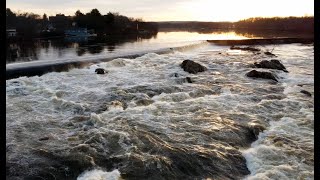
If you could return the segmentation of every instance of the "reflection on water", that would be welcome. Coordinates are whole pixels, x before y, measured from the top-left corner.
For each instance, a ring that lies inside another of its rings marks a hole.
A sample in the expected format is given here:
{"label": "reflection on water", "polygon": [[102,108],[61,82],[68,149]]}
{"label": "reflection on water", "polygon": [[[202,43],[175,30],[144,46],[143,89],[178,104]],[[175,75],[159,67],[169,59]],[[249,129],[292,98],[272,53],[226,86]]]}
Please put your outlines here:
{"label": "reflection on water", "polygon": [[258,38],[283,37],[296,37],[300,34],[288,34],[288,32],[259,32],[251,31],[253,32],[243,31],[200,31],[196,32],[188,31],[179,31],[181,32],[167,30],[163,30],[155,34],[145,34],[137,36],[136,35],[120,36],[94,37],[95,38],[81,37],[68,37],[60,39],[46,39],[30,41],[16,42],[8,42],[6,50],[6,63],[22,62],[38,60],[62,61],[66,59],[75,59],[80,57],[87,58],[98,57],[96,58],[106,57],[111,54],[132,53],[148,50],[154,50],[158,49],[185,45],[188,43],[203,40],[237,39]]}

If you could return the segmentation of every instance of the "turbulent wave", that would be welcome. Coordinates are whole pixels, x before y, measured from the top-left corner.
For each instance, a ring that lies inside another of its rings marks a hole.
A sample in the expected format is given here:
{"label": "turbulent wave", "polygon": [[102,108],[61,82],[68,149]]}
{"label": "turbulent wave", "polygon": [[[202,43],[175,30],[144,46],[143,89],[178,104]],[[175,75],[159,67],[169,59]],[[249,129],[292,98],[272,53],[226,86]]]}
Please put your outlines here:
{"label": "turbulent wave", "polygon": [[[6,132],[7,177],[13,179],[35,178],[52,179],[106,179],[110,178],[135,179],[271,179],[313,178],[313,98],[299,92],[304,89],[313,95],[313,50],[311,46],[295,44],[277,46],[273,51],[287,68],[289,73],[276,70],[272,70],[279,78],[279,84],[272,81],[248,78],[244,75],[253,68],[248,65],[254,62],[270,58],[262,54],[232,50],[227,47],[220,48],[207,44],[197,50],[160,54],[150,53],[134,59],[118,58],[112,61],[91,65],[82,69],[73,69],[67,72],[52,72],[42,76],[22,77],[6,81],[7,100],[6,105],[7,115]],[[179,67],[184,59],[190,59],[208,67],[207,71],[196,74],[189,74]],[[106,69],[109,73],[102,75],[94,74],[97,67]],[[186,76],[191,79],[192,83],[186,82]],[[274,47],[267,46],[261,49],[270,49]]]}
{"label": "turbulent wave", "polygon": [[6,66],[6,78],[11,79],[16,78],[22,76],[29,76],[42,75],[46,73],[56,71],[56,72],[67,71],[74,68],[82,68],[86,66],[91,63],[107,62],[116,58],[134,58],[150,53],[154,53],[161,54],[170,53],[174,51],[185,51],[190,50],[204,46],[209,43],[205,41],[187,41],[185,42],[173,43],[163,44],[159,44],[155,47],[151,46],[150,47],[145,45],[140,48],[125,48],[121,51],[116,53],[95,55],[82,57],[72,58],[56,59],[52,60],[52,59],[23,62],[8,64]]}
{"label": "turbulent wave", "polygon": [[111,172],[107,172],[100,170],[95,169],[90,171],[85,171],[85,172],[79,175],[79,177],[77,177],[77,180],[119,180],[120,176],[120,172],[118,170],[114,170]]}

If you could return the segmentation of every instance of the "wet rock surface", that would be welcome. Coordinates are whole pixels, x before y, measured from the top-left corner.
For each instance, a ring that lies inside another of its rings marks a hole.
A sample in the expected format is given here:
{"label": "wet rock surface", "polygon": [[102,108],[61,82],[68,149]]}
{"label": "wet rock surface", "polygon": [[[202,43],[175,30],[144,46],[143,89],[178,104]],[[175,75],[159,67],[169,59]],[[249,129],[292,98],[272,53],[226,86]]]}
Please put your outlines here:
{"label": "wet rock surface", "polygon": [[233,50],[240,50],[247,51],[256,52],[260,51],[260,49],[251,47],[243,47],[231,46],[230,49]]}
{"label": "wet rock surface", "polygon": [[276,55],[270,52],[264,52],[264,54],[269,56],[276,57]]}
{"label": "wet rock surface", "polygon": [[257,78],[266,79],[270,79],[275,81],[278,82],[278,81],[275,76],[275,75],[269,72],[262,72],[254,70],[251,71],[247,73],[246,74],[247,77]]}
{"label": "wet rock surface", "polygon": [[49,137],[43,137],[39,138],[39,141],[42,141],[49,140]]}
{"label": "wet rock surface", "polygon": [[254,67],[260,68],[273,69],[281,70],[285,72],[288,72],[283,64],[278,60],[273,60],[267,61],[269,60],[264,60],[260,62],[255,62],[254,65]]}
{"label": "wet rock surface", "polygon": [[305,90],[301,90],[300,92],[310,97],[312,97],[312,94],[309,92]]}
{"label": "wet rock surface", "polygon": [[202,72],[207,70],[208,69],[204,66],[200,64],[190,60],[184,60],[180,66],[184,69],[184,71],[194,74],[197,74],[198,72]]}
{"label": "wet rock surface", "polygon": [[96,74],[105,74],[108,72],[104,69],[102,68],[98,68],[95,70]]}
{"label": "wet rock surface", "polygon": [[136,101],[136,104],[139,106],[146,106],[151,104],[155,101],[154,100],[148,99],[140,99]]}
{"label": "wet rock surface", "polygon": [[192,79],[190,77],[186,77],[186,81],[189,83],[193,83]]}

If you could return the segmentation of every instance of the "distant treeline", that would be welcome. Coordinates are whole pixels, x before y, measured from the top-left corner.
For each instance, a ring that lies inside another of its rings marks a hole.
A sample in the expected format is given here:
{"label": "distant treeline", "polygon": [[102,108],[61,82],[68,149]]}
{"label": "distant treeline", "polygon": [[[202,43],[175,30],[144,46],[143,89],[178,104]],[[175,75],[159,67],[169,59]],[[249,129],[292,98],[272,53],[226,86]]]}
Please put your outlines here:
{"label": "distant treeline", "polygon": [[48,34],[49,30],[51,35],[60,35],[67,29],[74,27],[78,27],[82,28],[93,29],[98,35],[105,34],[127,34],[150,33],[152,34],[157,33],[158,29],[157,23],[143,22],[143,19],[137,19],[131,18],[115,13],[110,12],[103,16],[97,9],[93,9],[89,12],[84,14],[80,10],[76,11],[74,16],[66,16],[62,14],[58,14],[55,16],[51,16],[49,17],[45,14],[41,16],[37,14],[31,13],[16,13],[7,8],[6,11],[6,29],[16,29],[19,36],[28,37],[38,37],[44,34]]}
{"label": "distant treeline", "polygon": [[119,14],[120,13],[112,13],[110,12],[105,15],[100,14],[100,12],[96,9],[92,9],[91,12],[84,14],[78,10],[75,14],[76,15],[72,18],[75,23],[80,27],[85,27],[89,29],[93,29],[97,32],[96,33],[119,34],[123,34],[138,33],[139,30],[143,30],[154,33],[158,31],[158,28],[156,23],[143,22],[143,20],[141,19],[130,18]]}
{"label": "distant treeline", "polygon": [[239,29],[249,29],[256,30],[260,29],[273,30],[296,31],[313,32],[314,30],[314,17],[307,16],[309,17],[286,17],[282,18],[278,17],[268,18],[260,18],[262,17],[255,18],[251,18],[239,21],[235,23],[234,23],[236,28]]}
{"label": "distant treeline", "polygon": [[190,31],[194,30],[199,32],[203,31],[204,32],[211,31],[214,29],[229,29],[238,30],[242,29],[253,30],[275,30],[284,31],[307,32],[314,32],[314,17],[307,16],[309,17],[282,17],[262,18],[260,17],[241,20],[237,22],[203,22],[189,21],[185,22],[181,21],[171,22],[158,22],[159,28],[164,29],[173,29],[177,30],[180,29],[184,29]]}

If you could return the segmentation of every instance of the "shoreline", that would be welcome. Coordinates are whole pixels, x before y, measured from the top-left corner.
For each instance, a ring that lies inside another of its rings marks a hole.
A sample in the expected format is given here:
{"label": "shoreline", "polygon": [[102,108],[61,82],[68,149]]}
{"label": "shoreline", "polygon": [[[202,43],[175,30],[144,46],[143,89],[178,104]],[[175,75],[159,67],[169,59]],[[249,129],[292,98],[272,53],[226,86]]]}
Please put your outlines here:
{"label": "shoreline", "polygon": [[232,40],[206,40],[210,43],[213,43],[217,45],[258,45],[265,44],[263,45],[272,44],[286,44],[297,43],[301,43],[306,44],[315,42],[314,41],[314,37],[309,37],[311,38],[276,38],[250,39]]}

